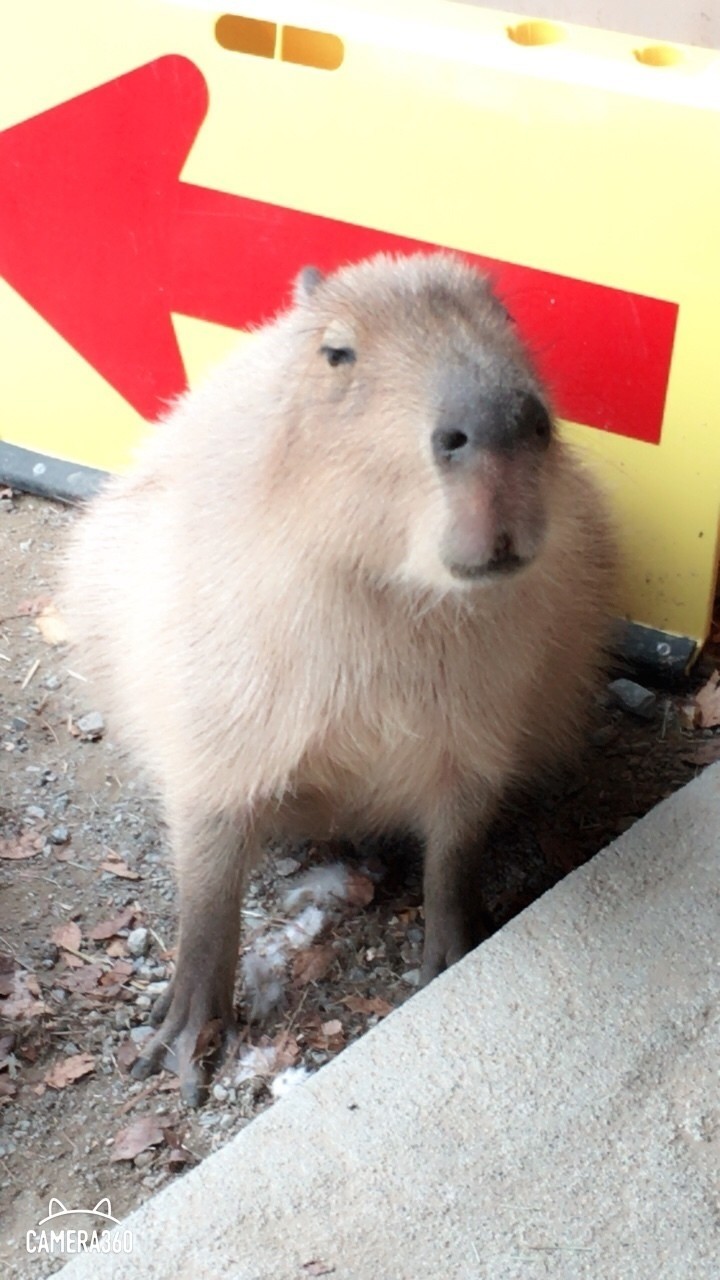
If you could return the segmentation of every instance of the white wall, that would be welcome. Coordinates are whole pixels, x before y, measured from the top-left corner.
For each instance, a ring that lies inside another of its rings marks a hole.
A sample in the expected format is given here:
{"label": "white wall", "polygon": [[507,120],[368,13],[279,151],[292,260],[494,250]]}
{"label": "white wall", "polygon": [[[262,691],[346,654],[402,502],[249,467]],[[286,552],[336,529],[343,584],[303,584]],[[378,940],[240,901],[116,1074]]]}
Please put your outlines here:
{"label": "white wall", "polygon": [[682,0],[494,0],[494,4],[482,0],[463,0],[481,7],[503,9],[530,17],[560,20],[625,32],[661,41],[675,41],[712,48],[720,48],[720,0],[696,0],[695,4]]}

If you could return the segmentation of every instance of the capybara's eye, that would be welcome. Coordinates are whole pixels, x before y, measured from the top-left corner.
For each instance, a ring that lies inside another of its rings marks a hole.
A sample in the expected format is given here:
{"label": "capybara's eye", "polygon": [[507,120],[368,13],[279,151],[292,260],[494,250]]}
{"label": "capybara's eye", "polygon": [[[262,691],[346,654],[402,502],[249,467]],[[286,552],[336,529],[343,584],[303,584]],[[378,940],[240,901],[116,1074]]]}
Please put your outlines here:
{"label": "capybara's eye", "polygon": [[321,347],[321,353],[324,355],[331,367],[335,367],[344,364],[351,364],[355,362],[356,358],[356,354],[353,348],[349,347],[334,347],[325,345]]}

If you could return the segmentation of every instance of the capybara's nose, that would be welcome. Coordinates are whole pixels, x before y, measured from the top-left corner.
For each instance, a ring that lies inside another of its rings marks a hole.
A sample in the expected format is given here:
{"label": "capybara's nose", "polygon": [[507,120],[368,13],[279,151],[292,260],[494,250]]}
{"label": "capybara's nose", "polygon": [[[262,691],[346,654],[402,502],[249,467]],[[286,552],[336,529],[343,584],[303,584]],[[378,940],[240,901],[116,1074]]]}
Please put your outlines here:
{"label": "capybara's nose", "polygon": [[547,447],[551,434],[551,421],[547,410],[535,393],[522,390],[502,391],[478,404],[459,403],[453,396],[448,407],[441,412],[441,419],[432,432],[431,441],[435,461],[442,465],[456,467],[472,464],[482,450],[511,452],[523,446],[539,449]]}

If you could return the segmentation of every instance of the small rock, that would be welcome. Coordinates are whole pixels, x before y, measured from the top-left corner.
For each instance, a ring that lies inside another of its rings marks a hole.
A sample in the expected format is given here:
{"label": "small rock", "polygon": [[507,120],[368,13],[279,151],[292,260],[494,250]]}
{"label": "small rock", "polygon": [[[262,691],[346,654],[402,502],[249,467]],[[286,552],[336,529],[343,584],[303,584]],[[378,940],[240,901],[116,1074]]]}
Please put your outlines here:
{"label": "small rock", "polygon": [[42,682],[44,687],[50,690],[57,690],[61,684],[61,680],[59,676],[55,674],[47,674]]}
{"label": "small rock", "polygon": [[12,730],[16,732],[21,732],[29,727],[29,721],[20,716],[13,716],[11,723]]}
{"label": "small rock", "polygon": [[646,720],[652,719],[655,712],[657,700],[656,695],[651,691],[631,680],[622,678],[611,682],[608,686],[608,693],[612,704],[619,706],[621,709]]}
{"label": "small rock", "polygon": [[420,973],[419,969],[413,969],[406,972],[402,975],[402,981],[408,985],[416,987],[419,985],[420,977]]}
{"label": "small rock", "polygon": [[287,877],[293,874],[300,869],[301,863],[295,859],[290,857],[284,857],[276,860],[274,864],[274,868],[277,875],[283,877]]}
{"label": "small rock", "polygon": [[212,1091],[213,1097],[219,1102],[223,1102],[227,1101],[229,1094],[229,1090],[221,1084],[217,1083],[213,1086]]}
{"label": "small rock", "polygon": [[51,830],[48,836],[50,843],[57,846],[61,846],[69,843],[70,839],[68,828],[62,825],[58,825]]}
{"label": "small rock", "polygon": [[33,820],[42,820],[45,818],[46,814],[45,810],[39,806],[31,805],[25,811],[26,817]]}
{"label": "small rock", "polygon": [[129,954],[134,957],[138,957],[145,956],[150,948],[151,942],[150,934],[148,929],[144,927],[138,927],[131,931],[127,938],[126,943]]}
{"label": "small rock", "polygon": [[143,1009],[150,1009],[153,1003],[152,998],[146,994],[142,994],[137,996],[135,1003],[138,1008]]}
{"label": "small rock", "polygon": [[130,1031],[130,1038],[135,1044],[140,1045],[150,1038],[154,1033],[153,1028],[145,1024],[131,1028]]}
{"label": "small rock", "polygon": [[155,1152],[151,1150],[141,1151],[135,1158],[133,1162],[135,1167],[139,1169],[147,1168],[155,1159]]}
{"label": "small rock", "polygon": [[105,723],[102,715],[98,712],[88,712],[75,721],[75,727],[78,731],[82,739],[88,741],[95,741],[102,737],[105,731]]}
{"label": "small rock", "polygon": [[146,989],[146,994],[152,997],[158,996],[164,993],[168,986],[167,980],[162,981],[154,981],[149,983]]}

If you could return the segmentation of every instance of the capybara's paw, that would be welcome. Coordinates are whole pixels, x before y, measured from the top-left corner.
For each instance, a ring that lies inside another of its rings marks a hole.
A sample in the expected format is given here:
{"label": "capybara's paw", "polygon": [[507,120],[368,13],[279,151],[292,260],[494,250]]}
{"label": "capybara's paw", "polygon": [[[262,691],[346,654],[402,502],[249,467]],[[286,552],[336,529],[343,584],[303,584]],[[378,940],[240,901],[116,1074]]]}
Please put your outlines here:
{"label": "capybara's paw", "polygon": [[475,911],[470,918],[462,911],[452,912],[446,909],[438,919],[429,918],[427,922],[420,978],[420,986],[426,985],[492,934],[494,928],[491,918],[483,911]]}
{"label": "capybara's paw", "polygon": [[188,1106],[197,1107],[205,1101],[212,1072],[234,1036],[234,1024],[231,1012],[220,1013],[215,1002],[198,991],[184,992],[181,987],[171,986],[156,1003],[150,1019],[155,1025],[160,1018],[160,1025],[131,1069],[132,1078],[143,1080],[162,1069],[167,1057],[179,1076],[181,1098]]}

